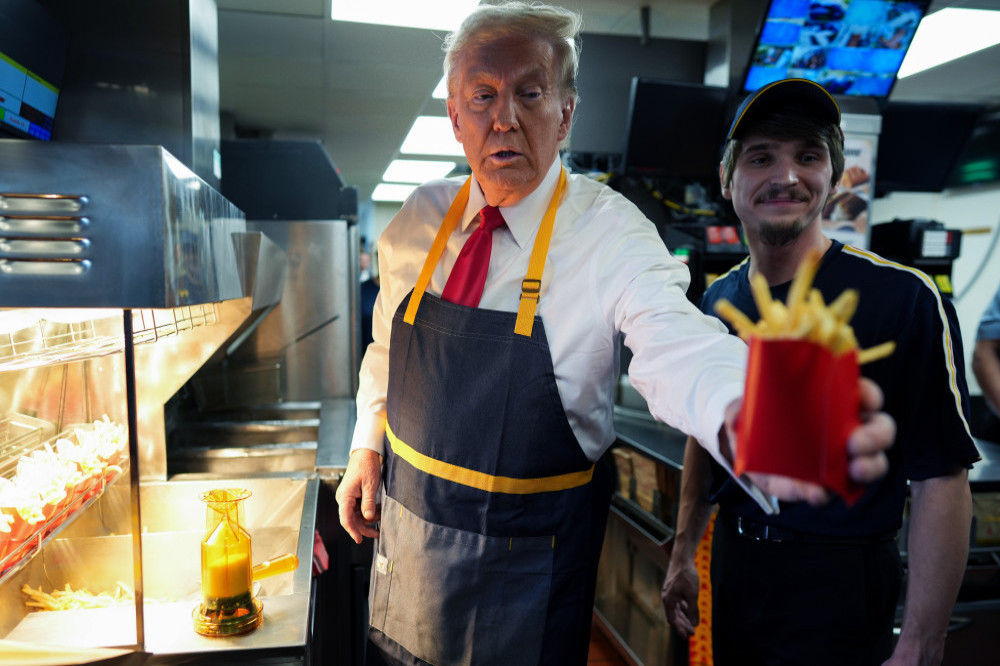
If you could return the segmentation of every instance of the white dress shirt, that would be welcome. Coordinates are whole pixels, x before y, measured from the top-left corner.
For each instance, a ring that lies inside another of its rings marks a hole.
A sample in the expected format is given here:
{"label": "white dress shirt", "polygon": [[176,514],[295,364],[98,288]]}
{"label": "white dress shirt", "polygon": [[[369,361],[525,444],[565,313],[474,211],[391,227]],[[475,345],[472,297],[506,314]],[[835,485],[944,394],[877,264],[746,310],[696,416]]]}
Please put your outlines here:
{"label": "white dress shirt", "polygon": [[[727,469],[731,467],[718,453],[718,436],[725,406],[742,395],[747,347],[717,320],[703,314],[685,298],[690,278],[687,266],[670,255],[653,224],[629,200],[608,187],[581,175],[570,174],[557,215],[542,279],[541,295],[536,314],[542,318],[552,357],[558,390],[570,424],[587,458],[596,461],[614,441],[613,408],[618,375],[618,333],[633,353],[628,377],[646,401],[653,416],[698,439]],[[373,340],[362,361],[357,401],[358,417],[351,448],[369,448],[383,454],[390,331],[393,314],[414,286],[439,227],[464,178],[435,180],[416,189],[377,241],[380,289],[373,316]],[[537,230],[557,183],[561,163],[556,159],[538,189],[513,206],[500,208],[508,226],[495,231],[488,275],[480,308],[515,312]],[[439,296],[464,243],[474,230],[477,212],[487,203],[475,177],[461,225],[453,232],[426,290]]]}

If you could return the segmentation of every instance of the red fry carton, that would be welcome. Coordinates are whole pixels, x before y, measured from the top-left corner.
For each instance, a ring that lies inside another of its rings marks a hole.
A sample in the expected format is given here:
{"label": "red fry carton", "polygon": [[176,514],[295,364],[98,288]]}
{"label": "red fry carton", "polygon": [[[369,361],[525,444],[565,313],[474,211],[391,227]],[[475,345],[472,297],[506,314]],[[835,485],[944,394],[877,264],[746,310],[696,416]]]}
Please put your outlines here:
{"label": "red fry carton", "polygon": [[737,424],[738,439],[734,467],[735,473],[755,472],[785,476],[818,484],[838,494],[849,504],[855,503],[863,492],[863,486],[849,479],[847,443],[850,434],[859,424],[859,374],[856,350],[837,355],[824,346],[810,341],[794,339],[764,339],[753,337],[750,341],[745,393]]}

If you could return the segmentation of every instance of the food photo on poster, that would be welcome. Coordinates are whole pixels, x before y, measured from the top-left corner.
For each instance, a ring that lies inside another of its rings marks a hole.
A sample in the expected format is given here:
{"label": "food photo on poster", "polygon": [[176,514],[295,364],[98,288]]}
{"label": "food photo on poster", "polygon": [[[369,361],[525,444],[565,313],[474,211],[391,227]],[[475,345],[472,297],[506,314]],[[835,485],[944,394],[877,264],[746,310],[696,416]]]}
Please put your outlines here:
{"label": "food photo on poster", "polygon": [[829,237],[857,247],[867,248],[869,221],[869,209],[875,157],[873,141],[868,138],[845,136],[845,163],[844,172],[836,190],[830,197],[823,210],[822,221],[824,230]]}

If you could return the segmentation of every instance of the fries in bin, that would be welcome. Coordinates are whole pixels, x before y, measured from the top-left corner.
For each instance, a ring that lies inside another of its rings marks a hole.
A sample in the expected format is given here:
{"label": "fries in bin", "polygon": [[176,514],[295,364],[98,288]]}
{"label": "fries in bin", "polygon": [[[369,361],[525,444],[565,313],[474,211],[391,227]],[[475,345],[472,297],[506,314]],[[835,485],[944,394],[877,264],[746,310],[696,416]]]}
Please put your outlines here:
{"label": "fries in bin", "polygon": [[847,443],[852,430],[859,424],[859,365],[891,355],[895,345],[890,341],[861,351],[849,322],[855,311],[859,296],[856,290],[847,289],[828,305],[812,285],[822,254],[815,250],[801,263],[791,285],[786,304],[772,299],[765,277],[757,272],[751,280],[751,289],[762,319],[755,323],[725,299],[720,299],[714,308],[750,346],[744,399],[736,426],[738,437],[734,466],[737,475],[748,471],[786,476],[819,484],[839,494],[850,505],[863,493],[863,486],[849,479]]}

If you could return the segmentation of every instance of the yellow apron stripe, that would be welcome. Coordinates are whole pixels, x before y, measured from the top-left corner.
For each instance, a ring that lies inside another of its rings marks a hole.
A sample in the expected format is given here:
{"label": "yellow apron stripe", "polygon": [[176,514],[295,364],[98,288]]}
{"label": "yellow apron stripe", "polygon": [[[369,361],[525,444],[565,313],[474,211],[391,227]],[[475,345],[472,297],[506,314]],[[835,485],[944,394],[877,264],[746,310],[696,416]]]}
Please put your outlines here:
{"label": "yellow apron stripe", "polygon": [[387,423],[386,433],[394,453],[420,471],[458,484],[489,492],[509,494],[532,494],[565,490],[585,485],[591,481],[594,470],[594,465],[583,471],[545,477],[529,478],[519,478],[491,475],[437,460],[418,452],[396,437]]}
{"label": "yellow apron stripe", "polygon": [[961,403],[961,395],[957,385],[957,374],[950,329],[940,293],[932,279],[920,270],[887,260],[879,256],[852,246],[844,245],[844,250],[864,258],[874,263],[906,271],[919,278],[932,292],[937,300],[937,307],[943,328],[943,335],[942,342],[946,358],[949,380],[949,386],[953,395],[958,415],[971,438],[971,431],[964,414]]}
{"label": "yellow apron stripe", "polygon": [[530,259],[526,277],[522,282],[522,291],[519,304],[515,329],[515,333],[525,336],[530,337],[532,332],[533,323],[541,288],[541,280],[554,225],[556,211],[560,202],[562,192],[565,186],[566,174],[565,169],[561,169],[557,186],[538,231]]}
{"label": "yellow apron stripe", "polygon": [[471,188],[471,176],[465,182],[453,201],[439,229],[410,298],[404,318],[405,322],[412,325],[421,299],[433,273],[434,269],[443,253],[448,239],[460,221],[468,201]]}

